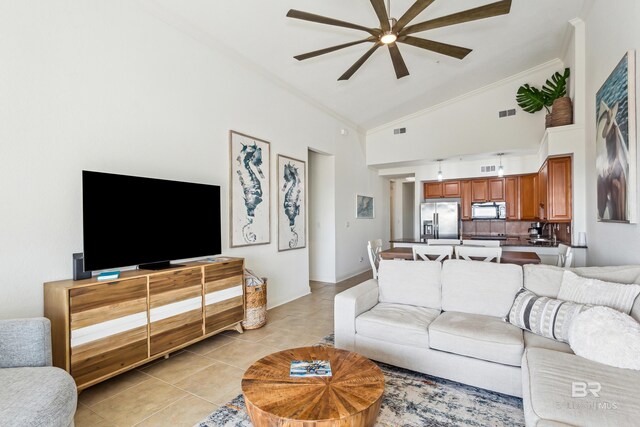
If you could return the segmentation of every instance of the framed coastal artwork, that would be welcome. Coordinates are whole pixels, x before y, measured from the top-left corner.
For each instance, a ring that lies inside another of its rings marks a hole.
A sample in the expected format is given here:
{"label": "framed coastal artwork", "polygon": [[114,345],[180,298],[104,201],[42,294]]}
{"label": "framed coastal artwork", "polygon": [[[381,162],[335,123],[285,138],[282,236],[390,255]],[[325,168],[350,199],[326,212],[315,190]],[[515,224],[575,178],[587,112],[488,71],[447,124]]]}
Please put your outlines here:
{"label": "framed coastal artwork", "polygon": [[270,146],[269,142],[230,130],[230,247],[237,247],[270,243]]}
{"label": "framed coastal artwork", "polygon": [[372,197],[361,195],[356,195],[356,218],[361,219],[373,219],[375,214],[374,207],[374,198]]}
{"label": "framed coastal artwork", "polygon": [[635,78],[635,50],[627,52],[608,77],[596,94],[596,161],[597,183],[597,221],[610,222],[637,223],[636,207],[637,199],[636,184],[637,162]]}
{"label": "framed coastal artwork", "polygon": [[306,162],[282,155],[278,155],[277,161],[278,169],[278,207],[277,211],[278,221],[278,250],[283,251],[296,249],[300,249],[306,247]]}

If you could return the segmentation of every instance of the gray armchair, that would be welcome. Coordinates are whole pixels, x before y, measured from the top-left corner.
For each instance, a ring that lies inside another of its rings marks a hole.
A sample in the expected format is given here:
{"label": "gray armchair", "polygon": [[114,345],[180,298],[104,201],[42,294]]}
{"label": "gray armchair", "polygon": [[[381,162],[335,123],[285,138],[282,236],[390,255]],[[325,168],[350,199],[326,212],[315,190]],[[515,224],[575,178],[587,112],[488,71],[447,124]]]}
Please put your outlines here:
{"label": "gray armchair", "polygon": [[52,367],[50,323],[47,318],[34,318],[36,319],[0,320],[0,426],[38,426],[65,427],[72,426],[77,404],[77,390],[73,378],[64,370]]}

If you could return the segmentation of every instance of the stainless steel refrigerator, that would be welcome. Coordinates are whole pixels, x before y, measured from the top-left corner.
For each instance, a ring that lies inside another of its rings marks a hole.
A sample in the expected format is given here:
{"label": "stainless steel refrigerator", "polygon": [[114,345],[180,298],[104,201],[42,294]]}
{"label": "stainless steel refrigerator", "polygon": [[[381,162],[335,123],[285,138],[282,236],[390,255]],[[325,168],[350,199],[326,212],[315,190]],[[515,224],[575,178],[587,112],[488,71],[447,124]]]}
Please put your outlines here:
{"label": "stainless steel refrigerator", "polygon": [[421,220],[421,237],[424,239],[459,239],[461,234],[460,199],[429,199],[420,204]]}

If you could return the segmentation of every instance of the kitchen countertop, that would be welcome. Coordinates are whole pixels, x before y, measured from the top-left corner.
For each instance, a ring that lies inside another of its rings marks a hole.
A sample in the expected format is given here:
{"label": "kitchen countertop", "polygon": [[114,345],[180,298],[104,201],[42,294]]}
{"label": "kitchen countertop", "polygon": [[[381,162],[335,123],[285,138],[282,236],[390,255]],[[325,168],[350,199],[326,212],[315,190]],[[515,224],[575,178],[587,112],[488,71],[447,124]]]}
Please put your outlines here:
{"label": "kitchen countertop", "polygon": [[[559,241],[555,244],[551,243],[547,244],[533,244],[529,242],[529,237],[520,235],[507,235],[505,240],[500,240],[502,247],[538,247],[542,248],[557,247],[561,243],[565,243]],[[427,243],[426,239],[404,238],[397,239],[393,239],[389,241],[390,243],[421,244]],[[465,240],[469,240],[473,237],[479,240],[481,236],[474,236],[464,235],[461,237]],[[573,248],[582,248],[586,249],[586,246],[569,245]],[[492,236],[494,241],[497,236],[496,236]]]}

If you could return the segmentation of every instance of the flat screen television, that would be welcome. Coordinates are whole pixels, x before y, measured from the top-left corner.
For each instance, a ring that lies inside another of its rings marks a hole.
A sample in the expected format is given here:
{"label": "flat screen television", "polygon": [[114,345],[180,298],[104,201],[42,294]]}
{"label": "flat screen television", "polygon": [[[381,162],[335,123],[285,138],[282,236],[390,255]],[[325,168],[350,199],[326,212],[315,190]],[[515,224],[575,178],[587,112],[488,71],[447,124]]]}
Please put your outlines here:
{"label": "flat screen television", "polygon": [[85,270],[90,271],[137,265],[141,268],[154,269],[169,268],[171,260],[176,260],[221,254],[220,186],[122,175],[90,171],[82,171],[83,212],[83,238]]}

